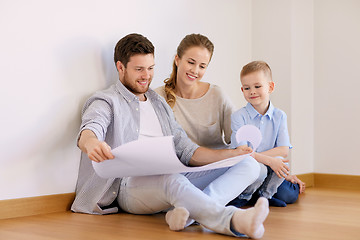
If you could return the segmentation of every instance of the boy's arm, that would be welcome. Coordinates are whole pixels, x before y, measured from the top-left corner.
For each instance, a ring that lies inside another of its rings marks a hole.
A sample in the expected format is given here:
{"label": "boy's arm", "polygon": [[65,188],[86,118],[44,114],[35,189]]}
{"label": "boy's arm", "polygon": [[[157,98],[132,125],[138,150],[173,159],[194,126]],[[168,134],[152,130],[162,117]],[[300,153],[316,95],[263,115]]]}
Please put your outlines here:
{"label": "boy's arm", "polygon": [[289,151],[289,147],[287,146],[280,146],[282,147],[277,147],[270,149],[266,151],[261,152],[261,154],[263,154],[271,157],[275,157],[279,156],[285,158],[287,158]]}
{"label": "boy's arm", "polygon": [[276,173],[279,178],[284,177],[284,178],[288,175],[290,170],[288,166],[285,163],[290,161],[286,159],[277,158],[265,155],[261,153],[256,153],[256,152],[251,155],[259,162],[264,164],[268,166]]}
{"label": "boy's arm", "polygon": [[296,175],[289,175],[285,178],[288,182],[289,181],[294,184],[298,184],[299,186],[299,192],[300,194],[304,192],[305,192],[305,190],[306,184],[303,182],[298,178],[297,177]]}

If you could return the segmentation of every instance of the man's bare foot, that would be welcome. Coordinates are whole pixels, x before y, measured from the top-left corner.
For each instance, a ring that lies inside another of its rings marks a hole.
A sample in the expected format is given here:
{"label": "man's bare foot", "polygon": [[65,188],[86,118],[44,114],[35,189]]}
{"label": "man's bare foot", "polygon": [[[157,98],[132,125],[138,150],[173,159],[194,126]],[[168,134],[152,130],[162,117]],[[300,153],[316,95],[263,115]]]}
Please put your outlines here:
{"label": "man's bare foot", "polygon": [[238,209],[234,214],[232,218],[232,225],[237,232],[244,234],[252,238],[257,239],[262,237],[265,231],[263,223],[268,215],[269,211],[269,206],[267,198],[260,197],[253,208],[245,209],[247,210]]}
{"label": "man's bare foot", "polygon": [[179,231],[184,229],[186,225],[187,221],[189,217],[189,213],[187,209],[183,207],[178,207],[171,210],[166,213],[165,219],[171,230],[175,231]]}

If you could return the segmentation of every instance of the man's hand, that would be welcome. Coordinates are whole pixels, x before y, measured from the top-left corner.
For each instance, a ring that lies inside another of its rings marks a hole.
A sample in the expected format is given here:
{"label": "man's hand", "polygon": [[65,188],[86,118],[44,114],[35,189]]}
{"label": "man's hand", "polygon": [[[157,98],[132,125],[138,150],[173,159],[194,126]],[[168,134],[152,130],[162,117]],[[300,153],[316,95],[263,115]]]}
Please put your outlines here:
{"label": "man's hand", "polygon": [[102,142],[98,140],[96,136],[92,131],[88,130],[84,130],[81,134],[79,141],[79,146],[82,151],[86,153],[91,160],[97,162],[102,162],[109,159],[113,159],[114,157],[112,153],[111,152],[111,148],[106,142]]}
{"label": "man's hand", "polygon": [[271,161],[270,161],[269,165],[274,172],[276,173],[279,178],[283,177],[286,178],[286,177],[289,173],[290,169],[289,168],[285,163],[290,161],[289,160],[277,158],[272,157]]}

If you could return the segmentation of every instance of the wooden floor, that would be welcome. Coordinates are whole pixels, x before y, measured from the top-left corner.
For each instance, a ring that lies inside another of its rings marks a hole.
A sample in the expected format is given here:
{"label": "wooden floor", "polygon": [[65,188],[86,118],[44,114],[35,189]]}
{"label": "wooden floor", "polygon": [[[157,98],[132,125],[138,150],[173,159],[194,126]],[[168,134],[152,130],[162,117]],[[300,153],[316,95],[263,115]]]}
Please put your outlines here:
{"label": "wooden floor", "polygon": [[[216,234],[199,226],[192,226],[181,232],[173,232],[169,230],[164,220],[164,214],[145,216],[126,214],[118,214],[103,216],[98,216],[83,214],[77,214],[69,212],[64,212],[19,218],[0,220],[0,240],[9,240],[34,239],[38,240],[83,239],[89,240],[128,239],[169,239],[173,240],[186,239],[205,239],[210,240],[233,239],[232,237]],[[280,240],[314,239],[318,240],[345,239],[360,239],[360,191],[317,188],[309,188],[295,204],[289,205],[285,208],[277,208],[271,207],[269,216],[264,224],[266,230],[263,240],[273,239]]]}

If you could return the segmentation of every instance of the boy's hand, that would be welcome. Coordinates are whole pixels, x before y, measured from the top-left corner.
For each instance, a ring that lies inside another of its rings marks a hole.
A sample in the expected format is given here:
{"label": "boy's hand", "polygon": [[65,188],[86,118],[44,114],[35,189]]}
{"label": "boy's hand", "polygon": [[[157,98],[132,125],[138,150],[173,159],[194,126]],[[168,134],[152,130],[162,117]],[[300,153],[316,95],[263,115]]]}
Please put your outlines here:
{"label": "boy's hand", "polygon": [[86,152],[90,160],[97,162],[102,162],[109,159],[113,159],[114,157],[112,153],[111,152],[111,148],[106,142],[102,142],[95,138],[91,138],[90,140],[89,138],[85,145]]}
{"label": "boy's hand", "polygon": [[243,145],[244,146],[240,146],[235,149],[236,152],[237,150],[237,155],[241,155],[248,154],[252,152],[252,148],[251,148],[247,146]]}
{"label": "boy's hand", "polygon": [[286,178],[286,177],[289,173],[289,167],[284,163],[289,162],[289,160],[277,158],[272,158],[272,159],[269,165],[274,172],[276,173],[279,178],[283,178],[282,177]]}
{"label": "boy's hand", "polygon": [[285,179],[288,181],[292,182],[294,184],[298,184],[299,186],[299,192],[300,194],[304,192],[305,192],[305,183],[303,182],[298,178],[297,177],[296,175],[288,175]]}

